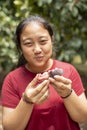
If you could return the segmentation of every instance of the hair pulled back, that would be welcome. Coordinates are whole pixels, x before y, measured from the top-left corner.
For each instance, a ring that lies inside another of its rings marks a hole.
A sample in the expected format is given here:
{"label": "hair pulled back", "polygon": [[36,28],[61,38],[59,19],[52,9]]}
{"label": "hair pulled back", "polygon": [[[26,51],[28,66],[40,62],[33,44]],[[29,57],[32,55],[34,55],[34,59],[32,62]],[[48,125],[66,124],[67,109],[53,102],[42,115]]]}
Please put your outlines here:
{"label": "hair pulled back", "polygon": [[27,63],[27,62],[24,57],[21,51],[21,46],[20,37],[24,29],[29,23],[34,22],[35,22],[41,25],[41,27],[42,25],[44,29],[45,28],[48,32],[51,38],[53,37],[53,32],[52,28],[48,22],[44,19],[41,17],[37,15],[30,15],[30,16],[21,21],[18,25],[16,29],[15,39],[16,37],[15,41],[16,39],[16,46],[18,50],[19,54],[18,64],[17,67],[18,67],[26,63]]}

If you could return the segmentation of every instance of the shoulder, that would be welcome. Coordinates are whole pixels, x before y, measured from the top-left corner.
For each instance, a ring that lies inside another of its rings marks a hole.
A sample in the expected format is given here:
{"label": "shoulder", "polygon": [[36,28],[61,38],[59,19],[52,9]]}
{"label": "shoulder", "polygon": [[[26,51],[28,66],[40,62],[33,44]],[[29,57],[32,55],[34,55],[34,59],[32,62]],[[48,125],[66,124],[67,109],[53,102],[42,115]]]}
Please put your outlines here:
{"label": "shoulder", "polygon": [[82,83],[80,75],[77,70],[72,64],[68,63],[55,60],[54,63],[55,61],[55,66],[61,68],[62,68],[64,73],[63,74],[64,77],[69,78],[72,82],[72,87],[77,94],[78,95],[82,94],[83,91],[84,93],[84,88]]}
{"label": "shoulder", "polygon": [[11,74],[16,74],[24,71],[25,69],[25,67],[23,66],[21,66],[15,69],[8,73]]}
{"label": "shoulder", "polygon": [[58,60],[54,60],[54,66],[65,69],[66,69],[70,70],[68,69],[72,70],[75,69],[76,70],[74,66],[71,64],[67,62],[63,62]]}
{"label": "shoulder", "polygon": [[4,80],[6,80],[10,79],[11,81],[11,79],[19,76],[21,72],[22,74],[24,70],[24,66],[20,66],[22,67],[19,67],[11,71],[6,75]]}
{"label": "shoulder", "polygon": [[54,67],[52,68],[59,68],[63,69],[63,73],[64,71],[63,75],[64,77],[71,78],[73,76],[77,76],[78,75],[78,71],[76,69],[73,65],[69,63],[56,60],[54,60],[54,66],[53,64]]}

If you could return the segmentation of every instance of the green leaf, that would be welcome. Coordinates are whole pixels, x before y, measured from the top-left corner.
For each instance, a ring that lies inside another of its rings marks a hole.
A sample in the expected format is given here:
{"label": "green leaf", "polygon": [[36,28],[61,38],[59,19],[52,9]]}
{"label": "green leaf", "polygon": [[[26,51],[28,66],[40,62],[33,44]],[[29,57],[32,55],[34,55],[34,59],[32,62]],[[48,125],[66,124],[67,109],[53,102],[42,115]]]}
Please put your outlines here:
{"label": "green leaf", "polygon": [[14,4],[18,6],[23,4],[24,3],[20,0],[15,0],[14,3]]}

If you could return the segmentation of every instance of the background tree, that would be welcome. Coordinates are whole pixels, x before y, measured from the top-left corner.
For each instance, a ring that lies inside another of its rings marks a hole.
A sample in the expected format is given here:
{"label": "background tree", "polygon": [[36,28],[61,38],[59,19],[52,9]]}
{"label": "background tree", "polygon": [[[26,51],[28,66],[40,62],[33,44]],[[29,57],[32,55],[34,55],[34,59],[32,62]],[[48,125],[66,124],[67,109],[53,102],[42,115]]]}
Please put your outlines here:
{"label": "background tree", "polygon": [[57,59],[68,62],[73,63],[86,64],[87,62],[87,0],[0,0],[0,47],[0,73],[3,78],[2,74],[6,73],[15,67],[17,60],[18,55],[16,50],[14,42],[15,32],[16,27],[20,20],[21,20],[31,14],[40,14],[40,15],[45,17],[51,24],[54,30],[55,34],[55,55]]}

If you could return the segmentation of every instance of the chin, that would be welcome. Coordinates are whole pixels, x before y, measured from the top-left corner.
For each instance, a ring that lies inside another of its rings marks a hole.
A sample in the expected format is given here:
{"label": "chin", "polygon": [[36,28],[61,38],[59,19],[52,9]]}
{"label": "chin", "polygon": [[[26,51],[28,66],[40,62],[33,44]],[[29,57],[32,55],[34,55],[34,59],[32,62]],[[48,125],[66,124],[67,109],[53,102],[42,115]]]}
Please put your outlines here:
{"label": "chin", "polygon": [[34,66],[37,68],[43,68],[47,65],[43,63],[39,63]]}

